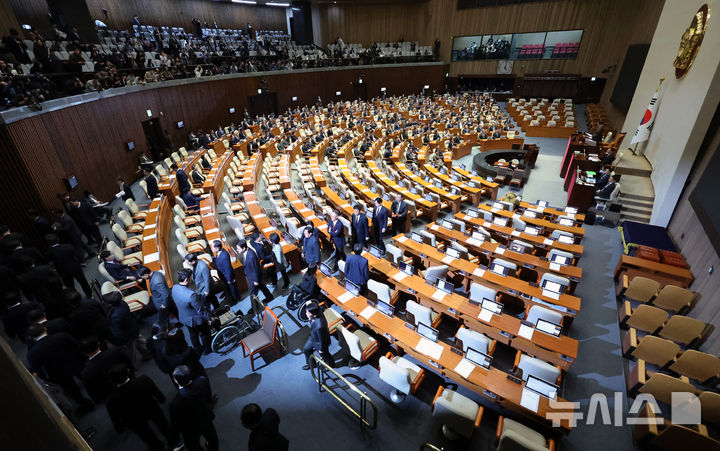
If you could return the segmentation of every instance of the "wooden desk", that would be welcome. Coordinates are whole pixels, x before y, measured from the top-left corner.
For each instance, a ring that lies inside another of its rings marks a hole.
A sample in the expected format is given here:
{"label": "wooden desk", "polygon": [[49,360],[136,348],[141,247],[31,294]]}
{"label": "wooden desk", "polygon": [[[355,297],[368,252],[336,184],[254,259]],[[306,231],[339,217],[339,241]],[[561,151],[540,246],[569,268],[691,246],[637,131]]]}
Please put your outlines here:
{"label": "wooden desk", "polygon": [[234,158],[234,152],[226,152],[223,154],[218,156],[218,158],[215,162],[207,175],[202,187],[203,191],[211,194],[216,204],[219,202],[224,186],[224,178]]}
{"label": "wooden desk", "polygon": [[673,279],[677,281],[676,285],[686,288],[690,286],[694,280],[694,276],[688,269],[644,259],[637,257],[622,254],[614,272],[614,277],[617,282],[621,272],[626,271],[636,271],[640,273],[661,275],[661,276]]}
{"label": "wooden desk", "polygon": [[446,174],[441,173],[431,165],[425,164],[423,167],[425,171],[431,175],[436,179],[441,181],[446,186],[453,187],[458,189],[467,196],[468,196],[473,205],[477,206],[481,199],[482,189],[480,188],[472,187],[459,180],[455,180]]}
{"label": "wooden desk", "polygon": [[145,220],[145,224],[142,235],[142,242],[141,249],[143,257],[143,264],[153,271],[164,270],[167,283],[170,288],[173,284],[172,279],[172,275],[168,250],[170,231],[173,215],[172,206],[168,197],[163,195],[163,197],[154,199],[149,206]]}
{"label": "wooden desk", "polygon": [[[180,194],[177,185],[177,180],[174,174],[169,174],[168,177],[158,180],[158,188],[160,193],[163,194],[170,199],[171,206],[174,206],[175,202],[175,197]],[[206,149],[198,149],[190,154],[178,164],[178,167],[183,169],[189,177],[193,166],[198,163],[205,153]]]}
{"label": "wooden desk", "polygon": [[[411,180],[417,185],[421,186],[426,192],[431,192],[443,199],[451,206],[452,211],[459,211],[461,202],[461,196],[449,192],[443,188],[440,188],[426,181],[412,172],[402,163],[395,163],[396,166],[402,175],[404,175],[406,180]],[[380,180],[386,180],[388,184],[391,184],[399,189],[407,191],[403,186],[398,185],[378,170],[373,169],[373,171],[377,177],[384,177]]]}
{"label": "wooden desk", "polygon": [[[547,398],[541,397],[537,413],[520,406],[524,383],[518,384],[509,380],[506,373],[492,366],[488,370],[478,367],[474,368],[466,378],[455,371],[463,358],[449,350],[450,346],[440,340],[438,344],[443,348],[438,357],[424,354],[418,351],[421,336],[407,327],[405,321],[396,316],[388,317],[377,311],[367,318],[361,315],[368,306],[367,299],[361,296],[348,298],[347,291],[334,280],[317,272],[318,284],[323,292],[330,300],[364,326],[369,327],[379,335],[386,338],[394,346],[401,349],[415,358],[428,369],[463,385],[488,399],[546,426],[548,425],[547,414],[553,411]],[[564,421],[561,428],[566,432],[570,430],[569,422]],[[390,277],[399,272],[395,270]],[[564,401],[558,397],[559,402]]]}
{"label": "wooden desk", "polygon": [[[573,234],[581,239],[584,235],[584,230],[582,226],[564,226],[554,222],[539,218],[532,218],[522,215],[520,219],[528,224],[546,229],[551,231],[558,230]],[[486,204],[480,204],[477,209],[491,213],[494,215],[512,219],[516,213],[502,209],[498,209]]]}
{"label": "wooden desk", "polygon": [[[569,215],[565,211],[556,209],[549,207],[539,207],[535,204],[529,203],[530,202],[521,201],[519,206],[525,209],[536,211],[541,211],[544,216],[550,216],[556,218],[560,216],[565,216]],[[585,215],[577,212],[574,219],[580,223],[584,223]]]}
{"label": "wooden desk", "polygon": [[[423,215],[430,217],[433,221],[437,216],[439,205],[435,202],[429,201],[423,197],[413,193],[391,180],[376,166],[374,161],[368,161],[367,166],[376,178],[382,182],[385,186],[394,192],[401,194],[404,198],[414,203],[418,207],[422,208]],[[459,203],[459,196],[453,196],[457,199],[453,199]],[[434,189],[445,192],[436,188]]]}
{"label": "wooden desk", "polygon": [[488,196],[491,200],[495,200],[497,198],[498,190],[500,185],[497,183],[488,181],[482,177],[473,175],[472,173],[458,166],[453,165],[452,170],[460,175],[463,180],[471,181],[477,185],[480,185],[484,187],[484,191],[483,194],[490,194]]}

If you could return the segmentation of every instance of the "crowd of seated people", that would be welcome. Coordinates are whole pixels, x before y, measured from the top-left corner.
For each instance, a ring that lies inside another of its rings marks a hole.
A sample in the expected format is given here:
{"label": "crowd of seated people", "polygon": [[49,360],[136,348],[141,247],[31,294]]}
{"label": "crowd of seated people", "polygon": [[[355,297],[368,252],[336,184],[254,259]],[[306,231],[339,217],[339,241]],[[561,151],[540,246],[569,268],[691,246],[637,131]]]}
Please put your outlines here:
{"label": "crowd of seated people", "polygon": [[375,42],[368,48],[363,48],[362,44],[347,44],[339,37],[336,42],[328,45],[327,53],[336,65],[357,61],[360,64],[378,64],[392,62],[392,63],[412,61],[430,61],[433,57],[432,46],[421,46],[415,41],[409,42],[402,39],[396,42],[391,42],[379,43]]}
{"label": "crowd of seated people", "polygon": [[460,60],[496,59],[507,59],[510,53],[511,47],[510,41],[501,37],[494,39],[491,37],[479,45],[475,42],[473,42],[468,46],[459,50],[454,50],[455,59]]}

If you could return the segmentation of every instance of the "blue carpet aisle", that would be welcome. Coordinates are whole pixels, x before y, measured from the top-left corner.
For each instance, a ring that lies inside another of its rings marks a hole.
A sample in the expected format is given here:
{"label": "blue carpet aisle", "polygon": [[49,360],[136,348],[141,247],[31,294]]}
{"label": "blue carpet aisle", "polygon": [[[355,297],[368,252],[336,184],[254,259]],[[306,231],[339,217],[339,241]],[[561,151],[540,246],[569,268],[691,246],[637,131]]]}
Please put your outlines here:
{"label": "blue carpet aisle", "polygon": [[[379,379],[376,366],[365,365],[354,372],[346,366],[347,354],[333,337],[331,351],[335,356],[339,372],[366,392],[379,408],[377,430],[360,431],[359,422],[326,393],[320,393],[309,372],[300,370],[305,361],[301,350],[310,330],[295,319],[295,312],[285,312],[285,296],[276,288],[276,299],[269,304],[278,314],[289,336],[289,354],[277,359],[267,353],[268,361],[258,360],[258,369],[254,374],[239,348],[224,356],[213,354],[203,357],[213,389],[219,396],[215,423],[220,439],[220,449],[245,449],[249,433],[240,424],[239,414],[245,403],[256,402],[262,407],[274,407],[281,417],[280,430],[290,441],[291,450],[313,450],[339,446],[346,450],[417,450],[421,443],[430,442],[450,450],[493,450],[497,413],[487,407],[482,425],[471,441],[450,443],[443,439],[438,425],[431,416],[430,406],[439,377],[428,377],[416,396],[409,396],[401,406],[395,406],[388,400],[391,387]],[[582,412],[587,412],[591,393],[606,393],[613,413],[613,392],[622,392],[622,411],[627,412],[623,364],[620,352],[620,335],[611,273],[621,253],[621,244],[616,230],[600,226],[586,226],[585,252],[580,262],[584,276],[575,293],[582,299],[582,308],[568,334],[580,341],[579,358],[563,379],[563,398],[580,403]],[[563,139],[541,138],[526,138],[526,143],[539,143],[540,151],[536,166],[522,192],[526,200],[546,199],[554,206],[564,206],[566,197],[559,174],[559,166],[567,141]],[[559,444],[561,449],[598,449],[598,443],[611,444],[616,451],[633,449],[630,427],[584,426],[584,419],[576,429]],[[90,443],[95,450],[133,450],[144,449],[139,439],[131,433],[117,434],[112,428],[104,407],[100,406],[81,420],[80,427],[97,427],[97,434]],[[175,390],[167,376],[158,371],[153,361],[140,364],[140,372],[152,377],[169,400],[174,396]],[[88,260],[87,276],[100,279],[94,260]],[[171,267],[178,269],[181,263],[170,241]],[[13,341],[13,350],[24,362],[25,346]],[[154,316],[143,321],[142,334],[148,336]],[[246,312],[251,308],[246,298],[233,308]],[[460,387],[458,391],[483,403],[483,398]],[[576,106],[581,130],[585,126],[583,108]],[[234,245],[234,234],[227,229],[226,235]],[[112,236],[108,226],[102,226],[103,233]],[[135,185],[138,200],[144,198]],[[258,190],[263,201],[264,187]],[[418,220],[415,228],[423,227]],[[509,189],[502,188],[501,196]]]}

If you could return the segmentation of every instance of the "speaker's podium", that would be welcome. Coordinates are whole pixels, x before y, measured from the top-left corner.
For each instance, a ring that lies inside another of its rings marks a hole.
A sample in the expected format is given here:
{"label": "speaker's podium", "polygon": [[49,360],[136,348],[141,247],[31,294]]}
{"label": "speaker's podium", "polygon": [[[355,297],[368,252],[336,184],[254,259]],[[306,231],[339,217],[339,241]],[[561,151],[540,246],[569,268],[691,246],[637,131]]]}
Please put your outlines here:
{"label": "speaker's podium", "polygon": [[277,99],[277,93],[273,92],[263,92],[252,96],[248,96],[248,110],[251,115],[261,115],[278,114],[277,107],[278,104]]}

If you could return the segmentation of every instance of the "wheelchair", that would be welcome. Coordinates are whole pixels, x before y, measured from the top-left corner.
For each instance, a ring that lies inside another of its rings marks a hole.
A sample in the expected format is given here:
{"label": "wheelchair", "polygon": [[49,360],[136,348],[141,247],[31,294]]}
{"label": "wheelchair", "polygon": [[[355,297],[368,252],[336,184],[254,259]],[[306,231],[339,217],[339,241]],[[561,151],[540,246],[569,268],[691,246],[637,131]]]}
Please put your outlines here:
{"label": "wheelchair", "polygon": [[233,350],[240,342],[243,338],[260,328],[252,319],[252,314],[248,320],[248,315],[239,315],[230,309],[229,305],[224,304],[213,311],[213,317],[210,323],[212,340],[211,345],[212,351],[219,354],[225,354]]}

